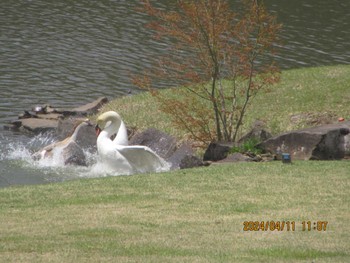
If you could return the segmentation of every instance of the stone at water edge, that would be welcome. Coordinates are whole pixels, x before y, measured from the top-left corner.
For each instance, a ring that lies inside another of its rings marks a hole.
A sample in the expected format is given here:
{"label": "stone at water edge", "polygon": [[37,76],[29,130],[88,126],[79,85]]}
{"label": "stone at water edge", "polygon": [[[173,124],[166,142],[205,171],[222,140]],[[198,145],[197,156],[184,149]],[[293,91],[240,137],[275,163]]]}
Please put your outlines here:
{"label": "stone at water edge", "polygon": [[35,134],[38,134],[43,133],[49,131],[55,130],[58,126],[58,122],[57,120],[45,119],[34,118],[30,118],[26,119],[20,119],[21,125],[19,128],[23,131],[31,132]]}
{"label": "stone at water edge", "polygon": [[94,101],[76,108],[67,110],[63,109],[58,109],[54,108],[49,105],[42,106],[38,106],[34,108],[34,113],[29,113],[31,112],[25,110],[23,114],[19,115],[18,119],[10,122],[4,125],[4,129],[19,132],[38,134],[57,129],[59,120],[63,119],[70,116],[84,116],[98,112],[98,111],[102,105],[108,102],[108,99],[105,97],[101,97]]}
{"label": "stone at water edge", "polygon": [[228,155],[230,151],[236,144],[231,142],[211,142],[208,147],[204,155],[203,161],[219,161],[225,159]]}
{"label": "stone at water edge", "polygon": [[250,162],[255,161],[254,159],[241,153],[240,153],[236,152],[238,153],[229,154],[226,158],[219,161],[216,163],[221,163],[238,162]]}
{"label": "stone at water edge", "polygon": [[153,128],[150,128],[140,133],[138,133],[132,137],[129,143],[129,145],[141,145],[146,146],[153,150],[155,152],[161,157],[166,160],[167,159],[175,152],[177,142],[175,138],[163,132]]}
{"label": "stone at water edge", "polygon": [[183,143],[178,147],[178,143],[176,139],[172,136],[163,132],[153,128],[149,128],[143,132],[137,134],[132,137],[129,143],[131,145],[141,145],[146,146],[150,148],[166,161],[171,164],[171,169],[181,169],[197,167],[203,165],[203,161],[199,157],[195,156],[194,152],[192,148],[189,143]]}
{"label": "stone at water edge", "polygon": [[340,123],[325,125],[299,130],[288,132],[269,139],[257,145],[262,151],[278,155],[282,153],[282,152],[289,153],[294,160],[326,160],[341,159],[349,155],[350,151],[349,147],[350,135],[350,121]]}
{"label": "stone at water edge", "polygon": [[195,155],[193,150],[189,143],[184,142],[180,147],[179,146],[176,150],[167,160],[171,165],[171,169],[185,169],[197,167],[205,165],[201,158]]}
{"label": "stone at water edge", "polygon": [[72,165],[87,166],[86,157],[82,149],[77,143],[73,142],[71,142],[63,149],[62,154],[62,155],[64,159],[64,165]]}
{"label": "stone at water edge", "polygon": [[194,155],[184,155],[179,164],[179,168],[182,169],[187,169],[197,167],[204,166],[204,162],[198,157]]}
{"label": "stone at water edge", "polygon": [[[77,135],[76,142],[81,148],[86,149],[95,149],[96,147],[96,136],[95,129],[93,125],[87,125],[89,126],[85,126],[80,129]],[[57,127],[56,134],[59,140],[63,140],[63,139],[68,137],[69,136],[74,132],[74,128],[80,123],[86,119],[84,118],[67,118],[69,119],[60,120]]]}
{"label": "stone at water edge", "polygon": [[82,115],[86,116],[87,115],[96,114],[101,107],[108,102],[108,99],[105,97],[101,97],[92,102],[81,106],[73,109],[71,111],[76,113],[76,115]]}

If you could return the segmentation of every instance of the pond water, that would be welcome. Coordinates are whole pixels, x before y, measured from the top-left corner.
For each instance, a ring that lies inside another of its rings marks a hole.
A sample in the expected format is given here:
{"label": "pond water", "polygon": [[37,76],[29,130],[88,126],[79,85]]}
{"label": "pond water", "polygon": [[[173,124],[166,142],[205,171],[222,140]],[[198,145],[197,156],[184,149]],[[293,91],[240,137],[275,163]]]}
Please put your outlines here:
{"label": "pond water", "polygon": [[[89,168],[69,168],[40,165],[31,161],[30,154],[32,150],[51,142],[55,138],[42,136],[32,137],[3,130],[2,126],[8,121],[13,119],[24,110],[47,103],[59,107],[75,107],[91,101],[103,95],[111,99],[131,92],[135,93],[140,92],[130,83],[130,76],[148,66],[150,57],[165,50],[166,43],[161,43],[152,39],[149,31],[143,27],[148,18],[134,9],[139,6],[139,1],[129,0],[83,1],[3,0],[0,9],[0,187],[16,184],[35,184],[84,177],[90,172]],[[267,8],[278,16],[279,22],[284,24],[282,35],[283,43],[278,59],[281,69],[350,63],[350,1],[331,1],[324,0],[294,1],[265,0]],[[174,1],[160,0],[158,4],[166,7]]]}

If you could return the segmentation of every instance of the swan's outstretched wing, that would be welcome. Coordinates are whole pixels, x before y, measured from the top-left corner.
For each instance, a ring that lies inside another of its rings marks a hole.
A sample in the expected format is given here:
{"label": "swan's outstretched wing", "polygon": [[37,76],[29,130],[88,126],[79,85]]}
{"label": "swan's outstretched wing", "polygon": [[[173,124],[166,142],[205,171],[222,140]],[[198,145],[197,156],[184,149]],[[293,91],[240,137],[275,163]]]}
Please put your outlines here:
{"label": "swan's outstretched wing", "polygon": [[144,146],[117,146],[118,152],[126,158],[135,171],[140,172],[147,172],[165,170],[167,169],[167,165],[165,161],[154,152],[148,147]]}

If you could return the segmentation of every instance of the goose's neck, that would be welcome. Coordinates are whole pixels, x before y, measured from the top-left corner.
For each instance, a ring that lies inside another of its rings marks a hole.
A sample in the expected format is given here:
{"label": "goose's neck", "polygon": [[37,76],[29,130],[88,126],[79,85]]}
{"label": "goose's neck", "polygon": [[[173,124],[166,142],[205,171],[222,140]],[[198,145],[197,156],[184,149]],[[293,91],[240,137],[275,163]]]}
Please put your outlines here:
{"label": "goose's neck", "polygon": [[84,125],[84,123],[82,123],[78,125],[74,131],[70,138],[71,138],[71,140],[75,141],[80,130]]}

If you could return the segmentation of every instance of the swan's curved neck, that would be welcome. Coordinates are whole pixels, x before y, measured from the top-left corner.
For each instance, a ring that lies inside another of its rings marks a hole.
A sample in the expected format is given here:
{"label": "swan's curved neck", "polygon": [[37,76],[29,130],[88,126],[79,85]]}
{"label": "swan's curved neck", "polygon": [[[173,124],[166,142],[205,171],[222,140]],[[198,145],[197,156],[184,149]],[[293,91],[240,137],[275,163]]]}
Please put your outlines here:
{"label": "swan's curved neck", "polygon": [[114,119],[113,120],[109,120],[107,123],[107,126],[103,129],[101,133],[103,132],[109,137],[110,137],[115,134],[118,134],[119,129],[121,125],[121,121]]}

